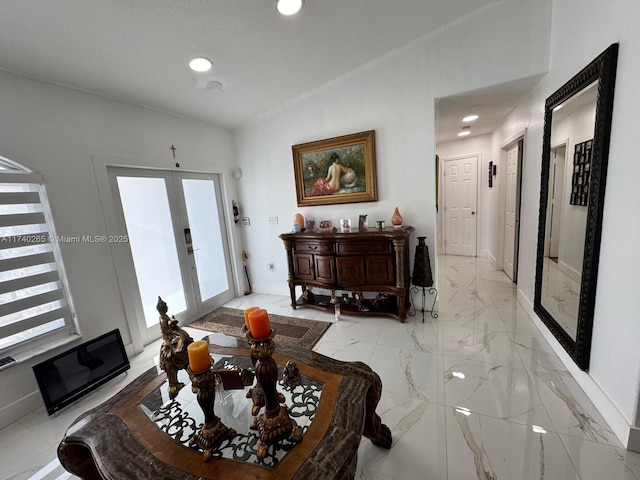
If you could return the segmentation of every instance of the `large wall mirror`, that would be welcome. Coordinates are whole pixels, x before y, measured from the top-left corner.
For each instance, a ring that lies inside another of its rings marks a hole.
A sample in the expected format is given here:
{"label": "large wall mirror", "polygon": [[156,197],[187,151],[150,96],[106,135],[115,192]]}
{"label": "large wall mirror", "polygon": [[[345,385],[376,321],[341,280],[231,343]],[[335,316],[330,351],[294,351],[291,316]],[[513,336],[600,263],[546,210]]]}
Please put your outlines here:
{"label": "large wall mirror", "polygon": [[588,370],[595,300],[604,196],[610,136],[618,45],[613,44],[592,62],[546,100],[543,146],[534,310],[581,369]]}

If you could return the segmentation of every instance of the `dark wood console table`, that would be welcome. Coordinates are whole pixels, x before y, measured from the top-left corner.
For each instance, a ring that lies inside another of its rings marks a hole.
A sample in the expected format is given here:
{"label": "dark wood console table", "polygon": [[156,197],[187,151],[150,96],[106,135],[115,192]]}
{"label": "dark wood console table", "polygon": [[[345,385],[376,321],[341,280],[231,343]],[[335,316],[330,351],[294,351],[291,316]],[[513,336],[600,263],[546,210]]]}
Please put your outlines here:
{"label": "dark wood console table", "polygon": [[[410,281],[409,239],[414,227],[408,226],[398,228],[370,229],[363,231],[354,230],[347,233],[314,231],[280,234],[287,254],[288,264],[288,282],[290,290],[292,308],[303,306],[333,311],[336,300],[340,302],[342,313],[392,316],[404,322],[410,299],[409,295]],[[307,290],[308,286],[335,291],[355,292],[355,298],[344,300],[339,297],[313,294]],[[378,292],[380,297],[372,299],[362,299],[362,292]],[[296,300],[295,286],[301,286],[303,294]]]}
{"label": "dark wood console table", "polygon": [[[358,362],[340,362],[308,350],[292,346],[277,345],[273,357],[281,368],[290,359],[295,360],[302,376],[310,380],[318,398],[311,421],[304,429],[303,441],[293,446],[286,446],[278,459],[268,464],[256,460],[250,453],[252,447],[251,432],[244,436],[247,440],[235,449],[244,455],[239,459],[214,456],[209,462],[204,462],[202,453],[181,443],[175,429],[184,429],[189,423],[187,408],[182,409],[173,407],[176,399],[168,401],[166,375],[154,366],[105,403],[81,416],[70,426],[58,448],[58,455],[64,468],[83,479],[140,480],[144,479],[187,480],[209,479],[214,480],[302,480],[351,479],[355,477],[358,446],[363,435],[379,447],[390,448],[392,443],[391,433],[375,412],[382,391],[381,378],[366,365]],[[243,340],[215,333],[209,337],[214,361],[246,361],[249,355],[248,344]],[[237,412],[245,407],[250,412],[251,401],[243,397],[245,390],[237,390],[242,398],[240,404],[232,405],[227,418],[243,416]],[[179,394],[185,405],[196,403],[185,372],[186,384]],[[309,403],[309,396],[304,393],[303,410]],[[231,346],[224,347],[213,345],[215,341]]]}

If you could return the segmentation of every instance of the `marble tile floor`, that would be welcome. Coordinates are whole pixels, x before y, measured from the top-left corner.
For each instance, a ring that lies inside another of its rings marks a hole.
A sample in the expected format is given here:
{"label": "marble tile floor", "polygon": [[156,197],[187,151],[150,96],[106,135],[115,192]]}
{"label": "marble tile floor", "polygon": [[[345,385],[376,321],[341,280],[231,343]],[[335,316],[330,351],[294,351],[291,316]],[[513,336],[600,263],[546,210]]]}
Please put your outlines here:
{"label": "marble tile floor", "polygon": [[[314,350],[341,360],[367,362],[381,377],[384,391],[377,411],[391,430],[395,441],[391,450],[379,449],[363,438],[358,452],[357,480],[517,480],[526,479],[565,480],[640,479],[640,454],[626,451],[540,334],[516,298],[516,288],[502,272],[496,272],[488,261],[479,258],[443,256],[438,258],[439,316],[436,320],[427,315],[423,324],[421,312],[404,323],[386,317],[344,317],[336,323],[333,315],[310,309],[290,309],[288,297],[253,295],[235,299],[225,306],[239,309],[258,304],[273,313],[333,322]],[[76,478],[66,473],[56,460],[56,446],[69,423],[83,411],[101,403],[157,361],[158,342],[131,360],[132,368],[128,375],[122,375],[52,418],[42,408],[0,431],[0,478],[42,480]],[[203,332],[189,329],[195,339]]]}

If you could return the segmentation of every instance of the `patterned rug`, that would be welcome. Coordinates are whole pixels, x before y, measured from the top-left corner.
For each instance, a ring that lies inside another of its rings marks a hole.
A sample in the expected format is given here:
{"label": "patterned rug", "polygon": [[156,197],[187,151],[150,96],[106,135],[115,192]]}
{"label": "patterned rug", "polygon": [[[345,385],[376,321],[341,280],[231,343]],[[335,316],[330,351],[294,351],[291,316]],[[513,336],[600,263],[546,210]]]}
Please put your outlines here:
{"label": "patterned rug", "polygon": [[[278,315],[269,313],[270,324],[276,333],[275,340],[284,344],[295,345],[311,349],[318,341],[330,326],[330,323]],[[244,338],[245,334],[242,330],[244,323],[244,316],[242,310],[222,307],[206,315],[190,324],[189,327],[195,328],[211,332],[219,332],[238,337]]]}

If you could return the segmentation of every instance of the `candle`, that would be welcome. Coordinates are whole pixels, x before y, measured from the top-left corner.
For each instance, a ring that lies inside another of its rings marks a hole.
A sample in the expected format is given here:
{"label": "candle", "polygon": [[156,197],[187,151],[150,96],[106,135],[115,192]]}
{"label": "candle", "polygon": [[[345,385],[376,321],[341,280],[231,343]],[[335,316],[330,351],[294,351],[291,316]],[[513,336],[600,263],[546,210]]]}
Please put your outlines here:
{"label": "candle", "polygon": [[249,313],[249,322],[250,326],[251,334],[254,339],[263,339],[268,337],[271,333],[271,329],[268,315],[265,309],[259,309]]}
{"label": "candle", "polygon": [[204,340],[198,340],[188,345],[187,349],[188,353],[189,365],[192,372],[198,373],[207,370],[210,366],[210,361],[208,343]]}
{"label": "candle", "polygon": [[249,329],[250,331],[249,317],[249,313],[251,313],[251,312],[259,309],[259,307],[257,306],[251,306],[244,310],[244,313],[245,325],[248,331]]}

